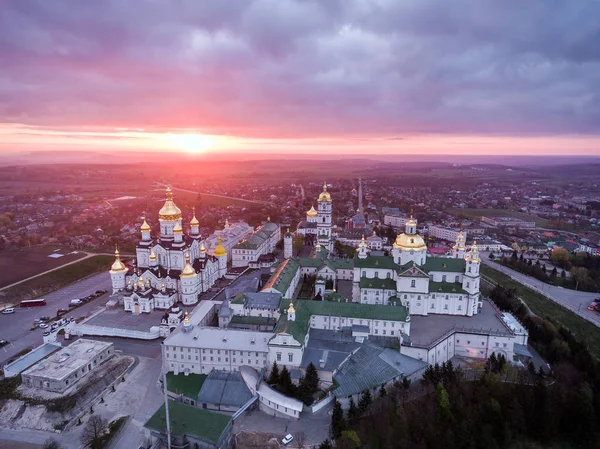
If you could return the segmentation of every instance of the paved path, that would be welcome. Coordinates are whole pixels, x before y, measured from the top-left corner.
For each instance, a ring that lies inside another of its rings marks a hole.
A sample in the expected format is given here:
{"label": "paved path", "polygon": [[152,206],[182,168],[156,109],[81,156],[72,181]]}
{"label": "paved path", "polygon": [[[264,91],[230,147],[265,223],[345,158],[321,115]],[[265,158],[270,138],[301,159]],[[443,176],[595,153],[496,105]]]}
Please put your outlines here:
{"label": "paved path", "polygon": [[600,297],[600,294],[587,292],[576,291],[555,286],[548,284],[529,276],[523,274],[504,266],[489,259],[489,253],[481,252],[481,259],[484,264],[493,268],[509,276],[514,280],[542,294],[555,302],[572,311],[583,318],[600,327],[600,314],[596,312],[587,310],[588,305],[596,298]]}

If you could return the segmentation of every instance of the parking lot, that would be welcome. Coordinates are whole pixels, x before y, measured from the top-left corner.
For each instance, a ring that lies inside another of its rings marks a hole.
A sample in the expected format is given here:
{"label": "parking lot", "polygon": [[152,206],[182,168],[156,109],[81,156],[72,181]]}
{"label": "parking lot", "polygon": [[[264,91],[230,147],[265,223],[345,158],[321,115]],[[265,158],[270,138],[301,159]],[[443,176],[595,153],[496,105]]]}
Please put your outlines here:
{"label": "parking lot", "polygon": [[51,293],[45,296],[47,306],[21,308],[16,306],[14,314],[0,315],[0,339],[8,340],[8,344],[0,348],[0,364],[4,364],[7,360],[25,348],[39,346],[43,341],[43,334],[47,329],[36,328],[31,330],[34,326],[34,320],[43,316],[55,317],[58,309],[68,310],[66,316],[78,318],[89,315],[105,304],[109,294],[100,297],[71,310],[68,306],[72,299],[81,298],[92,294],[99,290],[112,291],[110,276],[107,271],[76,282],[64,288]]}

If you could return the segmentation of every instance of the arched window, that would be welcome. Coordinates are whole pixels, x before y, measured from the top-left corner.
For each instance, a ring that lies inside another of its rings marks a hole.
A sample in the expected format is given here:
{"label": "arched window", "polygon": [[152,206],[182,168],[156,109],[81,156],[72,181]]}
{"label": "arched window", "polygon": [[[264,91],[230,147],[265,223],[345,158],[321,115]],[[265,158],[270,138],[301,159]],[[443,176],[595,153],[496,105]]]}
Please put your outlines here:
{"label": "arched window", "polygon": [[391,273],[388,272],[386,276],[388,280],[389,279],[391,278]]}
{"label": "arched window", "polygon": [[459,276],[455,276],[455,282],[459,282]]}
{"label": "arched window", "polygon": [[380,277],[378,275],[378,271],[375,271],[374,273],[374,277],[376,278]]}
{"label": "arched window", "polygon": [[411,287],[416,287],[416,282],[415,280],[411,280]]}
{"label": "arched window", "polygon": [[468,270],[469,274],[471,272],[471,268],[469,265]]}
{"label": "arched window", "polygon": [[446,275],[443,275],[442,278],[442,282],[446,282]]}

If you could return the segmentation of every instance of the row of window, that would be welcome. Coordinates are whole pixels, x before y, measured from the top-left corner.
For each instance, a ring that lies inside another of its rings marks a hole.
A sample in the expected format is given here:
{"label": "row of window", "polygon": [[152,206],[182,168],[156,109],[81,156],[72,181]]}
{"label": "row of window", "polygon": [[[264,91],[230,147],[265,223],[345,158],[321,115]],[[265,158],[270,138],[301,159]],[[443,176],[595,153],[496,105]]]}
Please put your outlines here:
{"label": "row of window", "polygon": [[[280,362],[282,361],[282,354],[281,352],[277,352],[276,355],[277,361]],[[288,362],[293,362],[293,353],[288,353]]]}
{"label": "row of window", "polygon": [[[254,353],[255,357],[259,357],[259,352],[251,351],[239,351],[233,350],[206,349],[202,349],[202,354],[211,354],[215,353],[220,356],[221,350],[225,356],[231,352],[231,355],[237,355],[238,351],[240,356],[245,356],[244,352],[246,352],[246,356],[252,356],[252,353]],[[171,347],[167,346],[166,348],[167,356],[171,348],[174,352],[175,359],[176,357],[177,347]],[[194,353],[199,353],[201,349],[195,348],[193,348]],[[179,352],[182,353],[184,352],[184,348],[179,346]],[[187,353],[191,353],[193,349],[188,347],[187,349]],[[266,356],[266,353],[263,354]]]}
{"label": "row of window", "polygon": [[[363,325],[363,321],[366,321],[365,325],[368,325],[372,320],[367,320],[359,319],[355,320],[351,318],[340,318],[340,323],[344,323],[344,320],[348,320],[350,325],[355,324]],[[337,323],[337,317],[322,317],[321,318],[324,324],[330,318],[332,323]],[[316,317],[313,314],[311,317],[313,326],[315,323]],[[379,326],[379,321],[374,319],[373,324],[375,326]],[[395,327],[395,322],[390,320],[391,328]],[[386,327],[388,322],[386,321],[382,321],[384,327]]]}

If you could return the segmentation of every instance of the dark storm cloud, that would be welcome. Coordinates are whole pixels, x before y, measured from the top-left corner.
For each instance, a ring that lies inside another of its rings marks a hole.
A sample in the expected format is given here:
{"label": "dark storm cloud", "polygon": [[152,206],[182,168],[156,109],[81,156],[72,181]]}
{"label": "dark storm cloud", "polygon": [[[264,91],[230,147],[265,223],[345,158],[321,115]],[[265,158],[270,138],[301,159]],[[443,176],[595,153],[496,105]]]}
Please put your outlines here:
{"label": "dark storm cloud", "polygon": [[197,128],[240,135],[273,136],[334,136],[350,134],[389,135],[414,132],[522,134],[598,133],[600,129],[600,20],[600,3],[592,0],[416,1],[389,0],[308,1],[265,0],[245,1],[46,1],[16,0],[4,2],[0,11],[0,121],[51,126],[119,126],[151,128]]}

